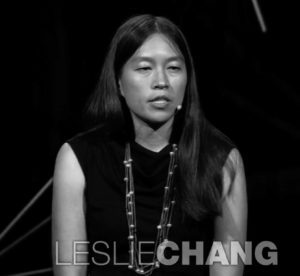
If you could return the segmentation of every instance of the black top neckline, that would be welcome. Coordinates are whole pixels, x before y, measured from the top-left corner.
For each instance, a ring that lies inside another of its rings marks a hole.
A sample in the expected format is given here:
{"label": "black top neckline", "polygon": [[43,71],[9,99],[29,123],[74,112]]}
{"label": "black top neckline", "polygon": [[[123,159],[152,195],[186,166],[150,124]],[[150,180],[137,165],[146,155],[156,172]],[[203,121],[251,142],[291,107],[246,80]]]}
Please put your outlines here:
{"label": "black top neckline", "polygon": [[168,144],[159,151],[158,152],[154,151],[151,150],[143,146],[135,141],[132,141],[130,144],[130,145],[134,151],[137,151],[144,154],[148,155],[152,157],[159,157],[163,156],[167,153],[171,151],[171,144]]}

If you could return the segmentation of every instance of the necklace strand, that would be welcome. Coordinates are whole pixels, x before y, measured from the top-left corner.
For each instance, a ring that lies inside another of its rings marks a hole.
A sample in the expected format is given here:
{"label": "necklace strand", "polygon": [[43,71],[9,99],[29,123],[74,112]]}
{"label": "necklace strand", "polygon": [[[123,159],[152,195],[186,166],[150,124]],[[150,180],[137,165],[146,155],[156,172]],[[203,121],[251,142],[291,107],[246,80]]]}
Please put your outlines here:
{"label": "necklace strand", "polygon": [[124,159],[125,174],[124,181],[126,185],[126,210],[129,233],[128,239],[129,243],[129,263],[128,268],[133,270],[138,274],[148,276],[152,274],[153,270],[160,266],[158,255],[163,253],[163,251],[167,244],[169,231],[172,225],[171,221],[175,203],[175,197],[174,176],[177,158],[177,144],[172,144],[172,150],[170,153],[170,160],[169,165],[166,185],[164,188],[163,205],[159,224],[157,226],[157,234],[155,243],[152,263],[141,265],[139,262],[140,258],[139,251],[137,247],[137,234],[136,213],[135,198],[134,183],[132,169],[132,161],[131,157],[130,144],[127,142],[125,150],[125,161]]}

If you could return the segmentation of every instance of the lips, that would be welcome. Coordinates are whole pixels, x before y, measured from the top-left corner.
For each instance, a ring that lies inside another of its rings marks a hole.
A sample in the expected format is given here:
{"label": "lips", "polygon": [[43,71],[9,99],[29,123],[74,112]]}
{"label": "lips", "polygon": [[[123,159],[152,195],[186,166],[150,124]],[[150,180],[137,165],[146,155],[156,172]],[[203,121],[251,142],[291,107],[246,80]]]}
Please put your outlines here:
{"label": "lips", "polygon": [[157,96],[151,99],[150,102],[169,102],[170,100],[171,99],[164,95],[160,95],[162,96]]}
{"label": "lips", "polygon": [[168,97],[164,95],[159,95],[161,96],[157,96],[153,98],[149,101],[152,107],[156,109],[164,109],[169,105],[170,99],[169,97],[168,99]]}

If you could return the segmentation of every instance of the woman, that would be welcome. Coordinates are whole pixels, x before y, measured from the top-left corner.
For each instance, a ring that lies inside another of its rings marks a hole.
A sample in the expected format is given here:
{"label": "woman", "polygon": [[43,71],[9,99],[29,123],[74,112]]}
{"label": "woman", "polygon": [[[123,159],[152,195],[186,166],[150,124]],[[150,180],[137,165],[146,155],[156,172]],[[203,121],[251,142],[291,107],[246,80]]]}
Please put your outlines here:
{"label": "woman", "polygon": [[[230,257],[230,241],[246,242],[247,205],[245,179],[241,155],[229,139],[210,124],[201,112],[192,57],[185,39],[179,28],[166,18],[147,15],[132,17],[120,27],[114,37],[103,67],[98,86],[90,101],[89,110],[98,125],[94,129],[76,136],[63,145],[58,154],[54,176],[53,205],[53,250],[55,275],[184,275],[197,275],[224,276],[243,275],[243,264],[233,265],[225,260]],[[224,251],[213,246],[213,241],[220,241]],[[215,252],[220,257],[216,263],[213,256]]]}

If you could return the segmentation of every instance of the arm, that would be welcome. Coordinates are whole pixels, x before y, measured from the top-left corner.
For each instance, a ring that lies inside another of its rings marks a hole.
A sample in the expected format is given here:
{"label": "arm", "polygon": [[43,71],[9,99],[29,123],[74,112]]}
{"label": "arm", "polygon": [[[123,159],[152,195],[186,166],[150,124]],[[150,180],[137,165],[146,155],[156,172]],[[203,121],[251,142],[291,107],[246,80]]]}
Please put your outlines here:
{"label": "arm", "polygon": [[[230,264],[230,241],[238,241],[243,249],[244,247],[246,239],[247,221],[247,202],[246,183],[244,171],[243,162],[239,152],[237,149],[233,149],[230,153],[223,169],[223,184],[222,207],[222,215],[216,218],[215,223],[215,241],[221,241],[229,263]],[[210,276],[242,276],[244,267],[242,262],[239,261],[238,265],[223,265],[219,263],[216,263],[210,266]]]}
{"label": "arm", "polygon": [[[58,265],[58,263],[74,263],[73,256],[73,241],[86,241],[85,219],[84,208],[84,189],[85,181],[83,173],[74,152],[68,144],[64,144],[61,148],[57,156],[54,173],[53,184],[52,220],[52,244],[53,264],[54,276],[82,275],[86,275],[86,265]],[[87,262],[87,254],[80,254],[76,256],[76,262],[79,263]],[[87,251],[87,246],[77,245],[77,251]]]}

